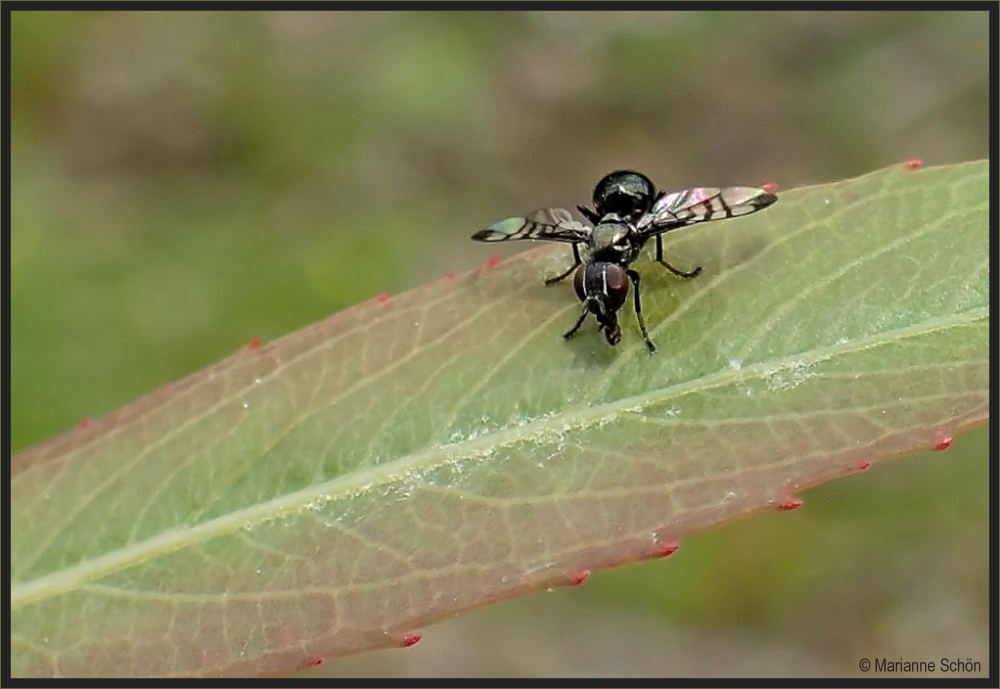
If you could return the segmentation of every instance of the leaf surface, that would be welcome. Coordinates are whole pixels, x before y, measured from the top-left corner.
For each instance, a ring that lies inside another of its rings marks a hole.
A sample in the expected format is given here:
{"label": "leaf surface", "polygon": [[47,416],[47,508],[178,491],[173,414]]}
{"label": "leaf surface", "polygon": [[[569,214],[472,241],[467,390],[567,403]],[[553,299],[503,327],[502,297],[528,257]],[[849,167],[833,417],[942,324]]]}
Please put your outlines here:
{"label": "leaf surface", "polygon": [[675,267],[705,266],[697,280],[681,281],[644,257],[634,265],[643,276],[643,310],[659,352],[648,354],[629,308],[622,309],[622,344],[610,348],[591,321],[568,343],[561,338],[579,313],[571,285],[542,287],[542,279],[569,266],[568,247],[552,245],[384,300],[374,299],[265,346],[248,349],[100,420],[21,453],[11,462],[11,674],[22,675],[248,675],[288,673],[319,658],[405,642],[408,632],[458,612],[542,588],[574,583],[583,571],[664,555],[682,537],[762,508],[788,503],[797,491],[903,453],[929,449],[989,414],[989,175],[986,161],[914,171],[900,165],[849,181],[788,191],[766,212],[669,233],[664,252]]}

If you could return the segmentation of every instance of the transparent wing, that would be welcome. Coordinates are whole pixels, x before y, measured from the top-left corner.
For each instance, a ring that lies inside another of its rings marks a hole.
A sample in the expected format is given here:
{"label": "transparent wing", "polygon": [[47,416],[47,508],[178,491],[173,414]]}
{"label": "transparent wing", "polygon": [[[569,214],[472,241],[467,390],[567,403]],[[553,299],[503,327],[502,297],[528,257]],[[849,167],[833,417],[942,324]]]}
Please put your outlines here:
{"label": "transparent wing", "polygon": [[641,236],[647,237],[673,229],[697,223],[745,215],[764,209],[777,201],[777,196],[758,188],[746,187],[728,187],[726,188],[696,188],[663,195],[655,202],[651,210],[638,221],[637,228]]}
{"label": "transparent wing", "polygon": [[508,218],[478,232],[471,237],[475,240],[486,242],[521,240],[543,240],[575,243],[579,242],[588,243],[593,229],[585,224],[573,219],[569,211],[562,209],[544,209],[535,212],[526,217]]}

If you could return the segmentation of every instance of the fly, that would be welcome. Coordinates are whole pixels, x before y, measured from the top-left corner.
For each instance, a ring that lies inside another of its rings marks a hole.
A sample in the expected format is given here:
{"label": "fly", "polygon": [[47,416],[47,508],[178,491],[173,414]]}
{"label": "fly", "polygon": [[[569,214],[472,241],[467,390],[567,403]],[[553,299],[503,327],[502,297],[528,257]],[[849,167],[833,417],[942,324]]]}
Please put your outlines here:
{"label": "fly", "polygon": [[519,240],[542,240],[563,242],[572,244],[574,263],[563,273],[545,280],[546,285],[557,283],[575,272],[574,288],[584,308],[576,324],[563,336],[570,339],[579,330],[588,314],[593,314],[610,345],[616,345],[622,338],[616,314],[627,299],[630,280],[634,288],[634,308],[644,340],[650,352],[657,350],[649,337],[641,310],[639,273],[629,267],[638,257],[647,240],[656,237],[655,260],[680,278],[693,278],[702,271],[700,265],[689,271],[679,270],[663,259],[662,234],[697,223],[746,215],[763,209],[778,201],[776,196],[762,189],[751,187],[695,188],[673,193],[658,192],[650,179],[639,172],[623,170],[609,173],[597,183],[593,193],[593,209],[580,204],[577,209],[593,226],[574,220],[569,211],[551,208],[540,210],[525,217],[508,218],[474,234],[471,239],[487,242]]}

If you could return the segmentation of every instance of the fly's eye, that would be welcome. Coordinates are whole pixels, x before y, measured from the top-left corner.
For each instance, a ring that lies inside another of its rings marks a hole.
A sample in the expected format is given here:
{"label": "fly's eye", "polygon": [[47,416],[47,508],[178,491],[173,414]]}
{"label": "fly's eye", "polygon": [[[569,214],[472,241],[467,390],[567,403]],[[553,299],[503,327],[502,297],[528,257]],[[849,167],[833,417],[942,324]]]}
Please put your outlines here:
{"label": "fly's eye", "polygon": [[577,271],[574,277],[574,288],[580,301],[585,301],[586,297],[586,284],[585,286],[587,271],[590,265],[582,265]]}
{"label": "fly's eye", "polygon": [[606,304],[612,311],[616,311],[624,304],[627,297],[629,285],[628,278],[625,272],[620,266],[606,262],[603,266],[604,280],[604,289],[602,290],[606,296]]}

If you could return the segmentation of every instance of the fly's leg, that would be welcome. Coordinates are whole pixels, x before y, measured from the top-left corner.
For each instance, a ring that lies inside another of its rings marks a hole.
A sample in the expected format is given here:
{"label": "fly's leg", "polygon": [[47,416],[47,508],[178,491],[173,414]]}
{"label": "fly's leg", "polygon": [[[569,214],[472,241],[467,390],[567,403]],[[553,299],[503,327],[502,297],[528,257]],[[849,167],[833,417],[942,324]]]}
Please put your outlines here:
{"label": "fly's leg", "polygon": [[545,279],[543,283],[547,286],[554,284],[564,279],[574,272],[577,267],[581,265],[581,260],[578,249],[578,245],[575,243],[572,245],[575,262],[566,272],[555,277]]}
{"label": "fly's leg", "polygon": [[649,338],[646,326],[641,312],[640,291],[640,275],[634,270],[628,269],[626,273],[633,283],[635,296],[634,303],[635,310],[642,334],[650,353],[654,353],[656,348]]}
{"label": "fly's leg", "polygon": [[656,261],[665,267],[674,274],[683,278],[692,278],[696,276],[702,271],[702,267],[700,266],[689,272],[682,271],[672,266],[663,259],[662,242],[662,235],[657,234],[656,237]]}
{"label": "fly's leg", "polygon": [[593,224],[597,224],[601,221],[601,216],[586,206],[582,205],[576,205],[579,212]]}
{"label": "fly's leg", "polygon": [[579,318],[571,330],[570,330],[562,336],[566,339],[570,339],[580,328],[589,312],[585,305],[583,311]]}

